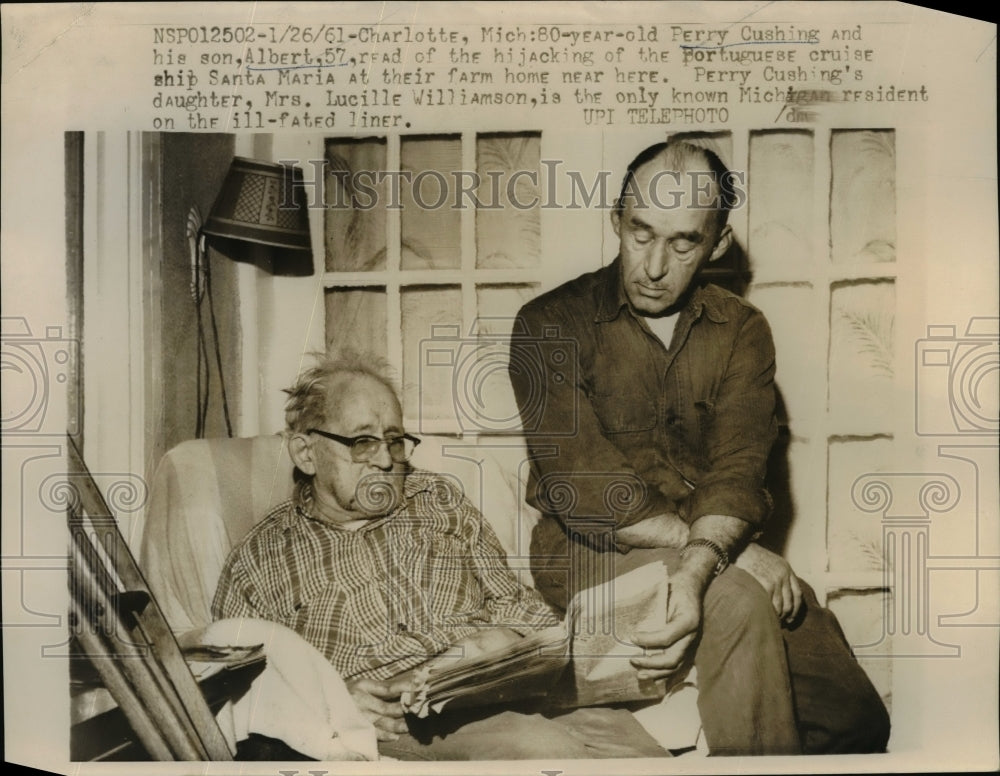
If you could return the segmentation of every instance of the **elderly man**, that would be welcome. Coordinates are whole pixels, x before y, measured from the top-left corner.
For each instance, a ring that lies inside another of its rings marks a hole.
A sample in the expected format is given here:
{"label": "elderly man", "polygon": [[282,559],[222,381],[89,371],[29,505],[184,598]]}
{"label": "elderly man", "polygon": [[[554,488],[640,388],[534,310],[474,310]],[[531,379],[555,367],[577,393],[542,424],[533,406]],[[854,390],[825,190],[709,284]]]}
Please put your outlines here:
{"label": "elderly man", "polygon": [[404,717],[399,696],[410,687],[400,674],[451,648],[460,647],[467,655],[503,645],[537,627],[555,624],[558,619],[535,591],[520,584],[509,569],[496,536],[481,514],[444,478],[409,467],[408,460],[418,440],[404,432],[400,404],[385,371],[369,359],[351,355],[338,359],[324,357],[289,389],[286,416],[289,449],[297,479],[294,497],[260,522],[228,558],[213,604],[214,617],[255,617],[275,621],[294,629],[327,657],[344,678],[358,706],[375,724],[383,754],[401,759],[496,759],[667,756],[627,710],[583,709],[552,715],[536,709],[485,709],[475,713],[445,712],[422,721]]}
{"label": "elderly man", "polygon": [[[890,725],[882,702],[852,655],[836,621],[784,560],[753,543],[771,507],[764,485],[766,462],[776,433],[773,342],[765,317],[744,300],[716,286],[696,283],[701,268],[725,254],[732,240],[727,211],[744,196],[716,155],[693,145],[675,141],[647,147],[629,166],[611,221],[620,242],[618,257],[608,266],[582,276],[524,305],[513,331],[510,375],[526,428],[532,467],[527,499],[544,514],[532,538],[533,567],[540,591],[552,605],[563,608],[573,592],[655,558],[665,560],[672,575],[667,626],[638,640],[663,652],[632,661],[643,677],[659,677],[671,673],[693,653],[699,684],[699,706],[708,745],[713,754],[762,754],[882,751]],[[556,341],[575,343],[574,363],[548,357]],[[543,412],[538,414],[538,398],[544,391]]]}

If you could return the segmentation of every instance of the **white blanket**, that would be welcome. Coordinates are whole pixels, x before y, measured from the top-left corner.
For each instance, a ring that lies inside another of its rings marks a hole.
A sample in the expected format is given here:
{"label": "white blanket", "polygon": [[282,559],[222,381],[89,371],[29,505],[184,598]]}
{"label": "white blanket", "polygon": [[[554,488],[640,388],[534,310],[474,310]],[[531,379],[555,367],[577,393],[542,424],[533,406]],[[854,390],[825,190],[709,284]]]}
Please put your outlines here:
{"label": "white blanket", "polygon": [[375,729],[356,707],[343,680],[322,654],[293,631],[279,624],[258,619],[228,619],[213,622],[198,635],[196,642],[216,646],[245,646],[263,644],[267,658],[267,667],[254,681],[249,691],[234,704],[228,704],[218,715],[219,725],[235,753],[235,742],[255,733],[282,740],[293,749],[321,761],[379,759]]}

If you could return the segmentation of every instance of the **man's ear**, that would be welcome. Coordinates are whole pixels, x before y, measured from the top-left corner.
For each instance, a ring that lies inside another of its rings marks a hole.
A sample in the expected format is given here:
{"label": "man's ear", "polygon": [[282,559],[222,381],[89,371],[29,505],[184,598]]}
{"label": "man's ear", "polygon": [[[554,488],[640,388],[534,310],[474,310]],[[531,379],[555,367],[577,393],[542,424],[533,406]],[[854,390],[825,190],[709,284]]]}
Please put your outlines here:
{"label": "man's ear", "polygon": [[728,250],[732,242],[732,230],[730,225],[726,223],[721,232],[714,248],[708,260],[710,262],[715,261],[723,256]]}
{"label": "man's ear", "polygon": [[289,454],[295,466],[305,475],[312,476],[316,475],[316,466],[312,446],[312,441],[308,435],[296,432],[289,435],[288,442]]}
{"label": "man's ear", "polygon": [[618,209],[612,209],[611,214],[611,222],[616,236],[621,237],[621,214]]}

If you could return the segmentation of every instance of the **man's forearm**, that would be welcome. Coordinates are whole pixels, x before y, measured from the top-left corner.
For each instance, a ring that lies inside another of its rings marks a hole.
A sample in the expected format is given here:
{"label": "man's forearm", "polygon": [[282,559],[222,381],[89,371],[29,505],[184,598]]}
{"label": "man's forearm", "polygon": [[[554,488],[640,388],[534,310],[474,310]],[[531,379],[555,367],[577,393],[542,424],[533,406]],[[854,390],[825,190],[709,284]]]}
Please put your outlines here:
{"label": "man's forearm", "polygon": [[616,537],[621,544],[639,548],[670,547],[680,549],[691,539],[704,538],[714,542],[734,560],[750,541],[753,531],[751,524],[740,518],[723,515],[704,515],[689,526],[677,513],[661,513],[647,518],[633,525],[616,529]]}
{"label": "man's forearm", "polygon": [[701,516],[690,525],[689,540],[706,539],[712,541],[727,553],[732,561],[739,554],[749,541],[753,533],[754,528],[748,521],[734,516],[709,514]]}
{"label": "man's forearm", "polygon": [[[716,545],[729,556],[730,561],[734,561],[750,539],[753,529],[748,522],[739,518],[725,515],[705,515],[689,525],[675,513],[661,513],[645,519],[633,525],[615,530],[618,543],[637,548],[671,547],[677,549],[684,548],[688,542],[697,539],[706,539]],[[717,555],[708,547],[694,546],[685,555],[679,570],[698,580],[698,587],[705,588],[711,579],[718,561]]]}
{"label": "man's forearm", "polygon": [[636,548],[647,548],[670,547],[678,549],[682,548],[688,540],[689,530],[688,524],[675,513],[661,513],[647,518],[635,524],[625,527],[616,529],[616,539],[619,543]]}
{"label": "man's forearm", "polygon": [[[714,544],[727,554],[730,561],[734,560],[747,544],[753,532],[751,524],[740,518],[724,515],[703,515],[691,524],[688,539],[692,543],[699,539],[704,539]],[[689,576],[697,581],[697,586],[704,590],[714,576],[719,559],[715,552],[708,546],[694,544],[684,555],[677,573]]]}

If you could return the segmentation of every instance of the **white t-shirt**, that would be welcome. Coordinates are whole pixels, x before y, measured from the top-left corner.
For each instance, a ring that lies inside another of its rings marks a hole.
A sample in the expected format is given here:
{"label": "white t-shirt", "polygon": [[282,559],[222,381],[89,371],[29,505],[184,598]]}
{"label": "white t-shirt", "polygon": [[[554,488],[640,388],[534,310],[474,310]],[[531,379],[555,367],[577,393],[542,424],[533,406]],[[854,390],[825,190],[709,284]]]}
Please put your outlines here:
{"label": "white t-shirt", "polygon": [[651,330],[663,343],[665,347],[669,349],[673,334],[677,321],[679,313],[674,313],[669,315],[655,317],[645,316],[644,319],[649,326]]}

